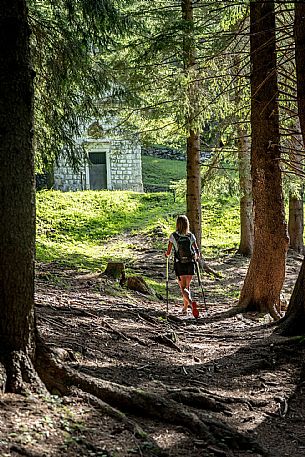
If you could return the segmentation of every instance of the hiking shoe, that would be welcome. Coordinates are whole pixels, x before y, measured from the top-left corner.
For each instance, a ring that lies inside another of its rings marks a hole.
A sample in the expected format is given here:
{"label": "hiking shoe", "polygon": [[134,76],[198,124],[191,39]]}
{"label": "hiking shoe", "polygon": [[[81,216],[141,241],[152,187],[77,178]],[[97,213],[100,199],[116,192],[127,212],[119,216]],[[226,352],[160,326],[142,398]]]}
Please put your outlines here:
{"label": "hiking shoe", "polygon": [[199,311],[197,307],[197,303],[198,302],[194,301],[192,303],[192,313],[195,319],[196,317],[196,319],[199,318]]}

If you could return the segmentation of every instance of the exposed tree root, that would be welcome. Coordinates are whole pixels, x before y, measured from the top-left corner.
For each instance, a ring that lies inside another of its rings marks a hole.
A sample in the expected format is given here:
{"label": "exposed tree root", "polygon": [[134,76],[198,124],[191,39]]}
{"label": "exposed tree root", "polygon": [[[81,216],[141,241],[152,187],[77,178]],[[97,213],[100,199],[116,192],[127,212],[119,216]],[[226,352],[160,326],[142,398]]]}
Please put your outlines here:
{"label": "exposed tree root", "polygon": [[[205,398],[208,398],[207,402],[207,406],[203,408],[213,410],[213,407],[215,407],[215,411],[223,411],[226,409],[224,405],[229,404],[239,403],[246,404],[249,408],[256,407],[266,406],[266,400],[246,399],[241,397],[237,397],[231,396],[229,397],[216,394],[202,387],[189,387],[181,389],[168,389],[170,396],[172,393],[177,394],[181,393],[186,396],[186,398],[190,397],[191,398],[190,402],[193,403],[194,400],[192,398],[193,395],[202,397],[202,400],[199,400],[199,404],[194,405],[198,408],[200,407],[200,401],[205,402]],[[214,400],[210,403],[209,400]],[[209,404],[212,407],[209,409]]]}
{"label": "exposed tree root", "polygon": [[254,299],[254,298],[250,296],[248,297],[241,297],[239,302],[238,307],[241,313],[253,312],[262,313],[269,313],[272,318],[277,322],[282,317],[279,311],[280,309],[280,302],[274,303],[266,303],[261,300]]}
{"label": "exposed tree root", "polygon": [[[238,397],[224,397],[208,392],[204,392],[201,388],[192,388],[180,389],[175,392],[170,392],[169,394],[170,398],[187,405],[201,409],[218,412],[232,412],[226,405],[227,404],[238,402],[247,404],[250,408],[256,405],[245,399]],[[266,451],[259,446],[255,441],[237,432],[227,425],[219,421],[210,418],[208,419],[203,419],[215,438],[220,442],[225,441],[226,445],[232,448],[241,448],[248,449],[250,447],[264,455],[267,455]]]}
{"label": "exposed tree root", "polygon": [[276,321],[280,320],[281,319],[280,308],[280,302],[277,303],[269,306],[268,310],[271,317]]}
{"label": "exposed tree root", "polygon": [[[142,311],[138,311],[137,314],[140,318],[153,325],[159,327],[160,325],[160,321],[156,318],[152,316],[147,313]],[[163,316],[164,318],[164,315]]]}
{"label": "exposed tree root", "polygon": [[216,278],[221,279],[222,277],[222,275],[218,272],[214,270],[210,267],[209,266],[205,261],[206,260],[200,259],[200,265],[204,271],[206,273],[210,275],[215,277]]}
{"label": "exposed tree root", "polygon": [[269,453],[259,445],[256,441],[249,437],[247,437],[225,424],[219,421],[209,418],[208,422],[210,430],[214,437],[218,443],[224,442],[227,447],[231,449],[241,449],[250,450],[256,452],[265,457],[269,456]]}
{"label": "exposed tree root", "polygon": [[[266,455],[264,451],[253,441],[218,421],[214,421],[209,418],[204,418],[182,405],[182,397],[167,398],[151,392],[122,385],[99,379],[94,379],[86,375],[78,373],[58,363],[49,349],[38,339],[37,354],[37,366],[41,377],[50,392],[65,395],[72,394],[74,387],[100,400],[94,400],[99,407],[103,407],[107,414],[111,414],[123,420],[123,415],[120,411],[126,412],[156,419],[162,422],[183,426],[198,438],[204,440],[208,445],[223,442],[231,448],[256,449],[262,454]],[[197,405],[195,400],[202,402],[200,406],[205,409],[207,405],[216,410],[221,407],[218,401],[212,399],[208,401],[202,394],[195,398],[184,394],[185,403]]]}
{"label": "exposed tree root", "polygon": [[172,336],[173,335],[165,334],[160,334],[154,337],[153,336],[153,340],[158,343],[174,349],[179,352],[182,352],[182,349],[173,341]]}
{"label": "exposed tree root", "polygon": [[203,409],[217,412],[222,411],[228,410],[222,402],[218,401],[209,395],[201,392],[198,388],[197,391],[181,390],[174,392],[169,393],[169,397],[174,400],[182,403],[189,406],[195,407],[198,409]]}
{"label": "exposed tree root", "polygon": [[46,393],[47,391],[45,386],[38,375],[29,356],[25,352],[21,351],[3,351],[0,355],[0,372],[1,390],[4,392],[18,393],[20,394],[28,392]]}
{"label": "exposed tree root", "polygon": [[[142,455],[146,456],[150,455],[158,457],[169,457],[169,454],[158,446],[156,442],[150,438],[150,437],[142,428],[138,423],[130,419],[118,409],[114,408],[100,399],[92,395],[81,390],[76,388],[72,388],[72,393],[78,397],[86,401],[98,409],[103,413],[115,419],[123,424],[126,429],[133,433],[135,437],[139,440],[143,442],[143,449],[141,448]],[[149,448],[147,449],[147,444],[149,444]]]}
{"label": "exposed tree root", "polygon": [[301,310],[302,312],[297,315],[293,314],[287,315],[282,319],[278,322],[278,325],[274,332],[280,335],[285,336],[294,336],[303,335],[304,333],[305,319],[305,315],[302,308]]}
{"label": "exposed tree root", "polygon": [[22,456],[29,457],[41,457],[41,454],[36,453],[31,451],[27,449],[23,446],[12,444],[10,448],[10,452],[13,452],[18,454]]}
{"label": "exposed tree root", "polygon": [[107,322],[104,319],[103,322],[103,326],[104,326],[111,330],[113,333],[126,340],[126,341],[131,340],[135,341],[143,346],[147,346],[147,343],[139,338],[133,335],[127,335],[124,333],[116,329]]}

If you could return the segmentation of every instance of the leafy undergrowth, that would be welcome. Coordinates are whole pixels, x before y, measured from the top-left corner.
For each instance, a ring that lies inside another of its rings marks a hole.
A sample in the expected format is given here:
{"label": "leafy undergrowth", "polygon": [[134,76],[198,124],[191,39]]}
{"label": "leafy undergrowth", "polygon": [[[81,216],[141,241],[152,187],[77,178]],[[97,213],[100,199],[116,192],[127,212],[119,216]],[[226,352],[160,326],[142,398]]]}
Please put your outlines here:
{"label": "leafy undergrowth", "polygon": [[[52,346],[64,364],[97,380],[104,380],[154,393],[160,398],[171,398],[209,425],[209,430],[216,438],[212,444],[187,426],[127,410],[121,405],[124,416],[114,414],[91,396],[83,397],[77,389],[73,396],[63,398],[55,395],[49,397],[1,395],[0,456],[60,457],[91,456],[103,457],[156,456],[197,457],[250,457],[264,455],[283,457],[303,457],[305,448],[305,427],[303,386],[300,382],[301,365],[304,354],[303,346],[291,344],[289,340],[275,335],[267,317],[249,314],[229,317],[228,311],[237,303],[234,294],[240,289],[247,267],[247,261],[241,257],[228,255],[210,262],[211,267],[223,275],[219,281],[203,274],[208,311],[206,316],[198,283],[194,280],[193,293],[200,306],[200,318],[196,321],[190,313],[186,318],[181,316],[176,283],[171,270],[169,312],[167,317],[165,300],[143,295],[120,287],[117,283],[93,271],[81,272],[55,264],[38,263],[36,279],[36,308],[39,331],[46,342]],[[152,247],[149,238],[140,238],[137,243],[142,247],[132,266],[134,274],[142,274],[161,285],[164,281],[164,258],[161,251]],[[290,256],[288,260],[287,278],[284,291],[288,299],[302,258]]]}

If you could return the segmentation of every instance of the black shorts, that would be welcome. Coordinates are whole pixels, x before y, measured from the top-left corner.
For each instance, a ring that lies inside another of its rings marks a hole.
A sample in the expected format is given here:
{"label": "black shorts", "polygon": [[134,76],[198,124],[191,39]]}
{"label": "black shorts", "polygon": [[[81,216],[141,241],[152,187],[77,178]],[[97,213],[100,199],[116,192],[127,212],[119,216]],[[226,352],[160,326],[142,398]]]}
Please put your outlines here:
{"label": "black shorts", "polygon": [[176,261],[174,263],[174,270],[177,277],[187,275],[194,275],[195,271],[195,266],[194,262],[180,263],[182,262]]}

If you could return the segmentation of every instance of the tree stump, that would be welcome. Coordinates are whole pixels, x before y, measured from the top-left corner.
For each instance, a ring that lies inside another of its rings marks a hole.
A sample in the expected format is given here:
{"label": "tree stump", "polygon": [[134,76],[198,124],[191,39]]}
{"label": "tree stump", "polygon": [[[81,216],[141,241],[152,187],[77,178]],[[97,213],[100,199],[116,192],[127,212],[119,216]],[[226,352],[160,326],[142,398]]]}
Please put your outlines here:
{"label": "tree stump", "polygon": [[121,279],[121,281],[125,281],[125,267],[124,263],[120,262],[108,262],[107,265],[106,269],[103,273],[103,275],[105,275],[111,278],[116,279]]}

